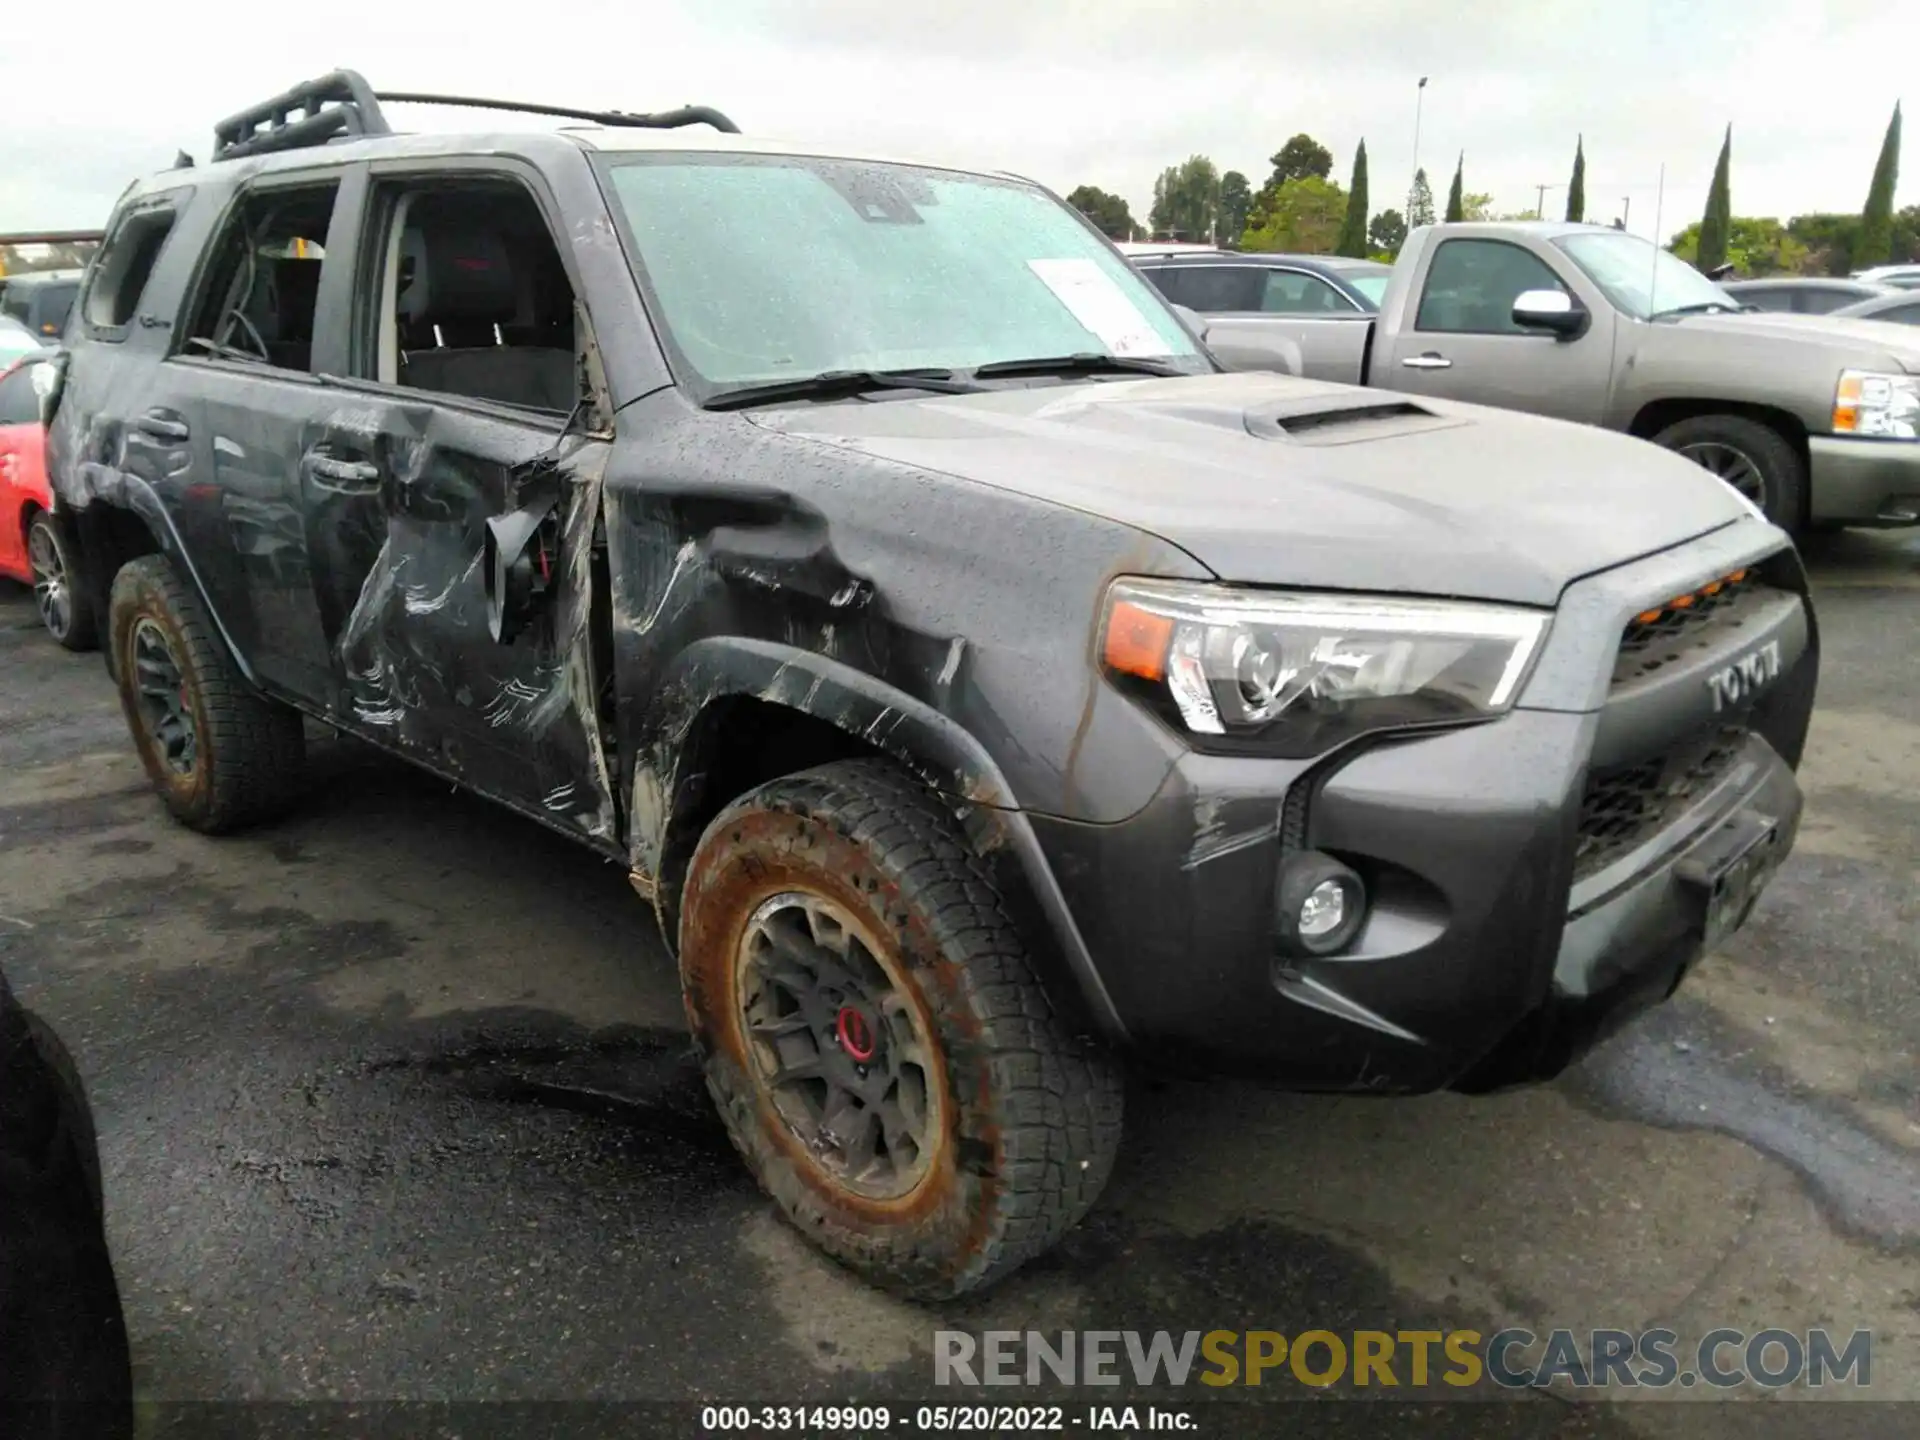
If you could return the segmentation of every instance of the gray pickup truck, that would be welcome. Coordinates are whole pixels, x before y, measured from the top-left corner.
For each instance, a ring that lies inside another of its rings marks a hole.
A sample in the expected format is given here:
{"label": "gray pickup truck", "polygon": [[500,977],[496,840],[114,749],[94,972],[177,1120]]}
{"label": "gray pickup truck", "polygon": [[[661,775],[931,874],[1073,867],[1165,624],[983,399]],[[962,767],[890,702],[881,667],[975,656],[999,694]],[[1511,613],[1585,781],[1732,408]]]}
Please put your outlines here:
{"label": "gray pickup truck", "polygon": [[1493,405],[1617,429],[1673,449],[1717,473],[1789,531],[1847,525],[1890,526],[1920,522],[1920,337],[1893,325],[1816,316],[1752,313],[1689,265],[1641,237],[1597,226],[1556,223],[1469,223],[1416,228],[1402,250],[1376,316],[1202,314],[1205,342],[1228,368],[1283,370],[1417,395]]}

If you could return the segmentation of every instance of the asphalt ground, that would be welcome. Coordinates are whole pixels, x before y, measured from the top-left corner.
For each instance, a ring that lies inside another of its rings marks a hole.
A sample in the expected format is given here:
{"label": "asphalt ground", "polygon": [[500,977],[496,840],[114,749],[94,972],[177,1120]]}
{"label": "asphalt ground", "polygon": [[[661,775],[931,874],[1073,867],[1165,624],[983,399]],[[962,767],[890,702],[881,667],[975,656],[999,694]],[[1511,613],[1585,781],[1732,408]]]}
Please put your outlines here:
{"label": "asphalt ground", "polygon": [[[1810,542],[1826,659],[1803,777],[1810,804],[1797,849],[1745,929],[1671,1000],[1552,1085],[1496,1097],[1383,1101],[1287,1096],[1239,1086],[1140,1083],[1130,1097],[1128,1142],[1105,1202],[1056,1253],[986,1296],[933,1311],[886,1299],[821,1259],[776,1219],[727,1146],[686,1050],[676,977],[623,873],[542,830],[345,740],[316,743],[311,798],[282,824],[216,842],[172,825],[146,789],[100,658],[63,653],[36,630],[29,593],[0,581],[0,966],[76,1052],[96,1107],[113,1243],[150,1433],[292,1433],[349,1413],[468,1435],[508,1410],[340,1410],[347,1402],[634,1402],[638,1408],[515,1411],[555,1433],[690,1433],[704,1403],[893,1402],[896,1434],[913,1403],[1064,1401],[1067,1430],[1089,1429],[1089,1404],[1155,1403],[1196,1414],[1196,1434],[1607,1436],[1920,1435],[1920,536],[1853,533]],[[931,1358],[935,1330],[1501,1330],[1671,1327],[1686,1346],[1711,1328],[1872,1331],[1872,1383],[1842,1403],[1694,1385],[1575,1398],[1490,1388],[1303,1386],[1276,1368],[1261,1389],[1035,1392],[935,1389]]]}

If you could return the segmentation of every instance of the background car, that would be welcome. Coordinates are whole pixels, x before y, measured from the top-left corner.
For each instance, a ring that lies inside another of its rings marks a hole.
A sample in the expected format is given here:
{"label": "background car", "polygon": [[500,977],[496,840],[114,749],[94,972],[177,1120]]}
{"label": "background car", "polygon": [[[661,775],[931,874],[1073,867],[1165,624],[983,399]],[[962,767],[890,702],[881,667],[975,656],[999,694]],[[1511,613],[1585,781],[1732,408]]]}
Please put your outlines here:
{"label": "background car", "polygon": [[1843,307],[1890,293],[1889,287],[1863,280],[1817,277],[1789,277],[1785,278],[1722,282],[1721,289],[1744,304],[1763,311],[1811,314],[1829,314]]}
{"label": "background car", "polygon": [[1905,290],[1920,289],[1920,264],[1906,263],[1867,268],[1853,273],[1852,278],[1859,281],[1888,286]]}
{"label": "background car", "polygon": [[1910,325],[1920,324],[1920,294],[1913,290],[1899,290],[1863,300],[1831,312],[1836,317],[1871,319]]}
{"label": "background car", "polygon": [[56,339],[63,333],[68,315],[78,290],[83,271],[70,269],[56,271],[28,272],[0,279],[0,312],[18,321],[33,333],[49,341]]}
{"label": "background car", "polygon": [[30,328],[20,322],[0,314],[0,368],[9,367],[27,356],[33,355],[47,348]]}
{"label": "background car", "polygon": [[1168,299],[1202,315],[1225,314],[1354,315],[1376,313],[1392,268],[1374,261],[1335,256],[1262,253],[1249,254],[1215,250],[1132,247],[1139,252],[1128,256]]}
{"label": "background car", "polygon": [[27,357],[0,361],[6,368],[0,372],[0,574],[32,585],[42,623],[57,642],[71,650],[91,649],[95,635],[92,612],[83,587],[73,584],[72,551],[53,520],[51,494],[44,467],[44,434],[32,371],[51,357],[51,351],[34,343]]}

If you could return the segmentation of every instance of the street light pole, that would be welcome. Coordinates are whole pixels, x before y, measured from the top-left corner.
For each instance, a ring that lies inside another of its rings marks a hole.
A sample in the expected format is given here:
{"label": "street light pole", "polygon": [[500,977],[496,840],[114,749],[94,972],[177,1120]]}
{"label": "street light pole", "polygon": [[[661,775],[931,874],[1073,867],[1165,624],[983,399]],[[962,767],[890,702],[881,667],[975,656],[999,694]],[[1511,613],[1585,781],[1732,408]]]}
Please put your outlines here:
{"label": "street light pole", "polygon": [[1410,178],[1408,205],[1409,222],[1411,223],[1415,185],[1419,172],[1419,154],[1421,119],[1424,91],[1428,83],[1429,77],[1423,76],[1418,79],[1416,99],[1416,120],[1413,145],[1413,174]]}

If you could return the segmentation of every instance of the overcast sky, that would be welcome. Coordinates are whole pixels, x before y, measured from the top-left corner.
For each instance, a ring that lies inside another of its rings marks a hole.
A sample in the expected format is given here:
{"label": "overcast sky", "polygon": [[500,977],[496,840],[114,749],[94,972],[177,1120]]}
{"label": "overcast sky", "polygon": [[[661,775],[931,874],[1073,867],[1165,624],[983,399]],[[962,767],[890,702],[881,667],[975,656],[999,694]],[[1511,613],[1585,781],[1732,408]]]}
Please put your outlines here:
{"label": "overcast sky", "polygon": [[[1345,0],[1308,4],[1261,0],[543,0],[531,5],[345,0],[318,5],[177,0],[136,7],[109,3],[63,13],[76,53],[53,60],[42,43],[7,47],[0,61],[0,230],[99,226],[128,178],[167,164],[178,147],[205,161],[214,119],[339,64],[361,70],[376,88],[486,94],[595,107],[647,109],[700,101],[724,109],[749,132],[1026,173],[1063,192],[1085,182],[1121,193],[1144,223],[1156,172],[1196,152],[1262,182],[1271,153],[1302,129],[1331,147],[1342,184],[1358,140],[1368,141],[1374,209],[1402,202],[1413,163],[1417,79],[1428,74],[1418,153],[1442,199],[1456,153],[1465,150],[1467,189],[1492,193],[1500,210],[1531,208],[1539,181],[1565,186],[1577,131],[1586,135],[1589,219],[1611,219],[1631,196],[1631,228],[1651,234],[1664,163],[1663,233],[1698,218],[1724,125],[1734,124],[1733,211],[1774,215],[1860,207],[1887,119],[1920,54],[1920,3],[1842,4],[1813,0]],[[403,128],[451,128],[475,117],[396,107],[391,119]],[[1920,201],[1920,152],[1902,175],[1899,203]]]}

